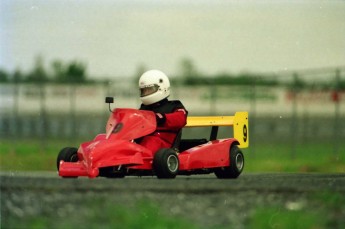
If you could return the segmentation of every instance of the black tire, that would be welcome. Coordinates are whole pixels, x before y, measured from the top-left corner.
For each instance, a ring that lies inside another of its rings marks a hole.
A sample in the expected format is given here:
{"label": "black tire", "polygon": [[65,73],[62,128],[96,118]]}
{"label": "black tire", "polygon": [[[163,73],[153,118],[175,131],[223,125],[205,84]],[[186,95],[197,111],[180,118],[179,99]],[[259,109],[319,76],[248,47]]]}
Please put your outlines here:
{"label": "black tire", "polygon": [[178,172],[179,168],[179,159],[176,153],[173,149],[168,148],[166,149],[161,149],[154,155],[153,166],[154,171],[157,177],[161,179],[171,179],[175,178]]}
{"label": "black tire", "polygon": [[220,168],[215,170],[215,175],[218,177],[216,178],[225,179],[234,179],[238,177],[242,172],[244,167],[244,158],[243,154],[237,145],[232,145],[230,149],[230,164],[229,166]]}
{"label": "black tire", "polygon": [[78,149],[73,147],[64,147],[59,153],[57,159],[57,170],[59,171],[60,162],[61,160],[67,162],[77,162],[78,160],[78,158],[77,153]]}

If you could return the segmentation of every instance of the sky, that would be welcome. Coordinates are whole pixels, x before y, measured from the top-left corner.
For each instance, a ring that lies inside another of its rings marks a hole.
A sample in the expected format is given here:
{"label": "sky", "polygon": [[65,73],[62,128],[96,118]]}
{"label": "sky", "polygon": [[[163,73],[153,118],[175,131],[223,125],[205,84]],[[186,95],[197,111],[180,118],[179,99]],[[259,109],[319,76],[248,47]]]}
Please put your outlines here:
{"label": "sky", "polygon": [[320,1],[316,0],[304,1],[236,1],[194,0],[190,1],[172,0],[55,0],[0,0],[0,68],[12,71],[17,68],[27,71],[32,69],[36,56],[42,56],[48,68],[52,61],[57,59],[67,62],[77,60],[86,64],[89,77],[124,77],[133,76],[141,66],[147,69],[159,69],[171,76],[181,73],[181,60],[190,58],[198,70],[204,74],[251,72],[275,72],[338,66],[345,66],[345,1]]}

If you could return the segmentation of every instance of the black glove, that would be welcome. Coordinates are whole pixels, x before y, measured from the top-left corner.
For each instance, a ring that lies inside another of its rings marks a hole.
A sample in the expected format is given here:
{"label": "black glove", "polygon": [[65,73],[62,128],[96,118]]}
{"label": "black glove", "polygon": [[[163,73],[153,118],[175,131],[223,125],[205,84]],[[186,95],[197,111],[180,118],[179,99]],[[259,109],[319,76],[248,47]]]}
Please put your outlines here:
{"label": "black glove", "polygon": [[166,118],[165,114],[158,113],[154,114],[156,115],[156,121],[158,126],[160,126],[164,124],[166,120]]}

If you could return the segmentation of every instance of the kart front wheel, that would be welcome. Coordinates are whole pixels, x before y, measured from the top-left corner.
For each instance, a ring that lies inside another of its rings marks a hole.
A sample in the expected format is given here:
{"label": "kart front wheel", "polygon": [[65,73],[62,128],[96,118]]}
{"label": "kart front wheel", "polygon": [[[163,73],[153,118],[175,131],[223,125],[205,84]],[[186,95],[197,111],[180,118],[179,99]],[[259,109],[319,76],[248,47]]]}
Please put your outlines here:
{"label": "kart front wheel", "polygon": [[215,170],[215,175],[218,177],[216,178],[225,179],[232,179],[236,178],[242,173],[244,166],[244,158],[243,154],[236,144],[230,147],[230,165],[226,167],[219,168]]}
{"label": "kart front wheel", "polygon": [[179,166],[179,161],[178,157],[176,153],[173,149],[167,148],[169,149],[162,149],[158,150],[156,154],[154,156],[153,164],[153,168],[157,177],[161,179],[170,179],[175,178],[178,172]]}
{"label": "kart front wheel", "polygon": [[78,160],[78,158],[77,153],[78,149],[73,147],[64,147],[59,153],[57,159],[57,169],[59,172],[60,162],[61,160],[67,162],[77,162]]}

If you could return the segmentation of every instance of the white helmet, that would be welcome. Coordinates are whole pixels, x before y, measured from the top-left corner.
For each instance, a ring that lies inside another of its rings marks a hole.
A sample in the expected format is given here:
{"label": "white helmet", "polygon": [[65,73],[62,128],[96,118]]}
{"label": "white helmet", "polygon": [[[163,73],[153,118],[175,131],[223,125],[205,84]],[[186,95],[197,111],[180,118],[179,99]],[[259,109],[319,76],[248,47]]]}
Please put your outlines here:
{"label": "white helmet", "polygon": [[170,83],[168,77],[162,72],[158,70],[150,70],[142,74],[142,75],[139,80],[140,98],[143,104],[146,105],[150,105],[166,98],[170,95]]}

